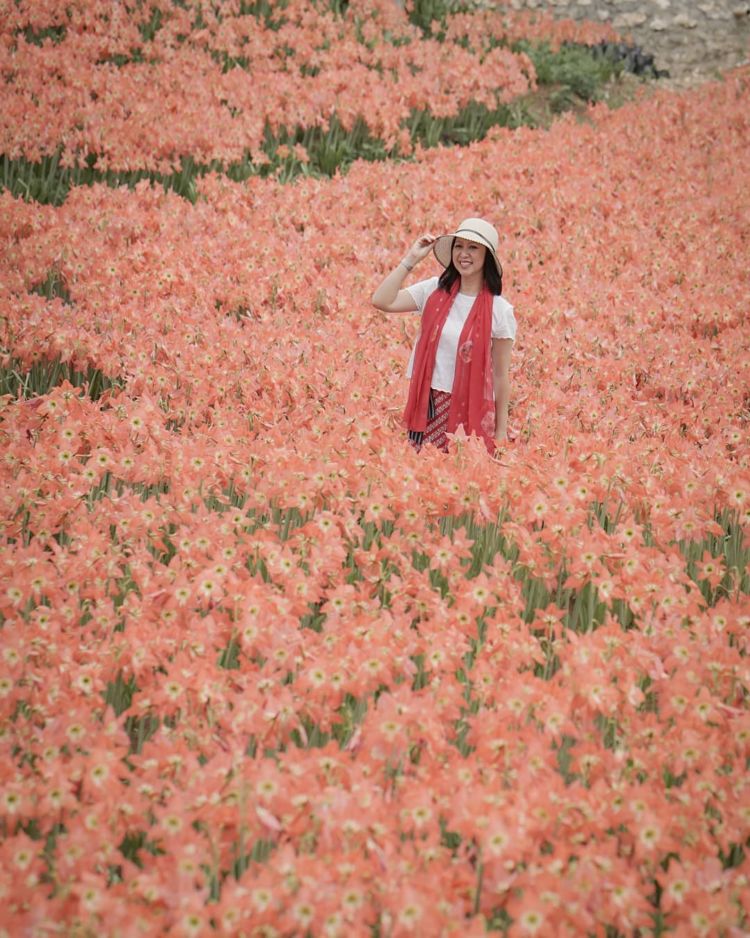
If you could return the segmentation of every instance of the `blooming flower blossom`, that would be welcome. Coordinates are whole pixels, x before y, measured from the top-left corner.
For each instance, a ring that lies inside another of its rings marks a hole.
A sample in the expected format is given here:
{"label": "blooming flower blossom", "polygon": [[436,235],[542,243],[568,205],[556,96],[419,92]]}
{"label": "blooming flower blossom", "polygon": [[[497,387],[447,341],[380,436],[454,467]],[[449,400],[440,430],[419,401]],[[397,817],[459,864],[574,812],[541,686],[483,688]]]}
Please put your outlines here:
{"label": "blooming flower blossom", "polygon": [[[0,399],[2,586],[0,918],[7,933],[95,930],[116,934],[239,932],[317,934],[479,935],[494,915],[518,935],[646,931],[657,914],[675,935],[730,933],[746,926],[748,809],[748,517],[747,356],[748,80],[743,70],[705,88],[647,95],[617,112],[592,107],[583,123],[562,119],[547,132],[499,130],[467,149],[420,151],[398,166],[360,162],[332,179],[234,181],[215,171],[198,180],[195,204],[153,187],[74,186],[58,207],[1,195],[4,380],[29,379]],[[13,3],[0,60],[9,102],[4,118],[5,153],[33,158],[64,143],[72,160],[96,141],[104,165],[156,169],[189,152],[199,159],[231,159],[263,138],[250,74],[218,66],[214,53],[247,58],[273,76],[269,124],[325,116],[352,88],[379,131],[397,133],[399,115],[431,97],[448,113],[471,94],[491,100],[502,86],[468,78],[452,87],[444,49],[419,39],[395,4],[356,3],[343,20],[292,1],[278,30],[202,6],[203,26],[183,6],[157,2],[163,25],[146,41],[135,13],[88,3]],[[425,231],[466,194],[469,178],[478,213],[500,217],[508,293],[520,314],[511,420],[516,437],[494,461],[464,436],[445,454],[404,447],[396,408],[414,326],[371,314],[363,298],[399,250],[403,219]],[[541,34],[552,25],[502,11],[453,18],[448,28],[468,40],[467,67],[481,38]],[[533,79],[523,59],[485,48],[496,75],[527,88]],[[22,32],[66,26],[65,38],[36,47]],[[38,292],[53,272],[65,282],[67,299]],[[34,384],[56,361],[71,379]],[[139,47],[144,61],[113,64]]]}

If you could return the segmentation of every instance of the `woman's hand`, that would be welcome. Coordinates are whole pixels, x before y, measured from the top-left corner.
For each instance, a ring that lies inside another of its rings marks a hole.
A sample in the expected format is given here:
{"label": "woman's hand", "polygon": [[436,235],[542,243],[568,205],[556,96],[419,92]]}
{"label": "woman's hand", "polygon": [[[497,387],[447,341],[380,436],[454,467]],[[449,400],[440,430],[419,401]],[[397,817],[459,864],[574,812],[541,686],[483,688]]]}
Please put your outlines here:
{"label": "woman's hand", "polygon": [[436,238],[432,235],[428,233],[419,237],[411,246],[403,259],[407,268],[415,266],[428,255]]}

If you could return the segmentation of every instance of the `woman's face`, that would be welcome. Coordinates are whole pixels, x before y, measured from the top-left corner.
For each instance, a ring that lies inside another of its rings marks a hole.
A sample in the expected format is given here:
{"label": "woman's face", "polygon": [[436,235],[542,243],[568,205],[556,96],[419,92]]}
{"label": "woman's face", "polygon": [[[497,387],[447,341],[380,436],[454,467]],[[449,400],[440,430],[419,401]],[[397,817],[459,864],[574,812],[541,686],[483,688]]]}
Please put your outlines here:
{"label": "woman's face", "polygon": [[483,271],[486,252],[486,247],[477,243],[456,237],[453,247],[452,256],[453,264],[463,278]]}

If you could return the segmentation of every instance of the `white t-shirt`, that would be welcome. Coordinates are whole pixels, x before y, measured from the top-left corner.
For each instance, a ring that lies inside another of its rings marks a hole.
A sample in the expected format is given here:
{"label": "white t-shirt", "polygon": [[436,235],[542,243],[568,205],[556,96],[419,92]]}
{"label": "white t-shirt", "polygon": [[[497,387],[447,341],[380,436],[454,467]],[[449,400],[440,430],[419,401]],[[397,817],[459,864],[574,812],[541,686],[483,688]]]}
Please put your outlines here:
{"label": "white t-shirt", "polygon": [[[431,384],[434,389],[450,392],[453,385],[458,344],[462,330],[476,297],[458,292],[445,322],[439,341]],[[516,322],[512,305],[501,296],[497,295],[493,297],[493,309],[491,333],[493,338],[502,338],[514,340],[516,335]],[[417,304],[420,315],[428,298],[438,285],[438,278],[435,277],[415,283],[406,288]],[[411,378],[416,346],[416,340],[407,368],[407,377]]]}

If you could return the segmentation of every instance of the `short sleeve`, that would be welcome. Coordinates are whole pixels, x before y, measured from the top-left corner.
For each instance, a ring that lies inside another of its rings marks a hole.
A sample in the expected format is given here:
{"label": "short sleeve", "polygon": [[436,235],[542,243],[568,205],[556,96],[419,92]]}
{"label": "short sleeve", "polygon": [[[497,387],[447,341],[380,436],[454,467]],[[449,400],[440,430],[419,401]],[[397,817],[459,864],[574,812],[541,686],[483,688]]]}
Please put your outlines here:
{"label": "short sleeve", "polygon": [[427,299],[438,286],[438,278],[434,277],[426,280],[420,281],[407,287],[406,288],[414,300],[420,312],[424,309]]}
{"label": "short sleeve", "polygon": [[516,334],[516,322],[513,306],[501,296],[495,296],[493,303],[492,332],[492,338],[502,338],[515,340]]}

